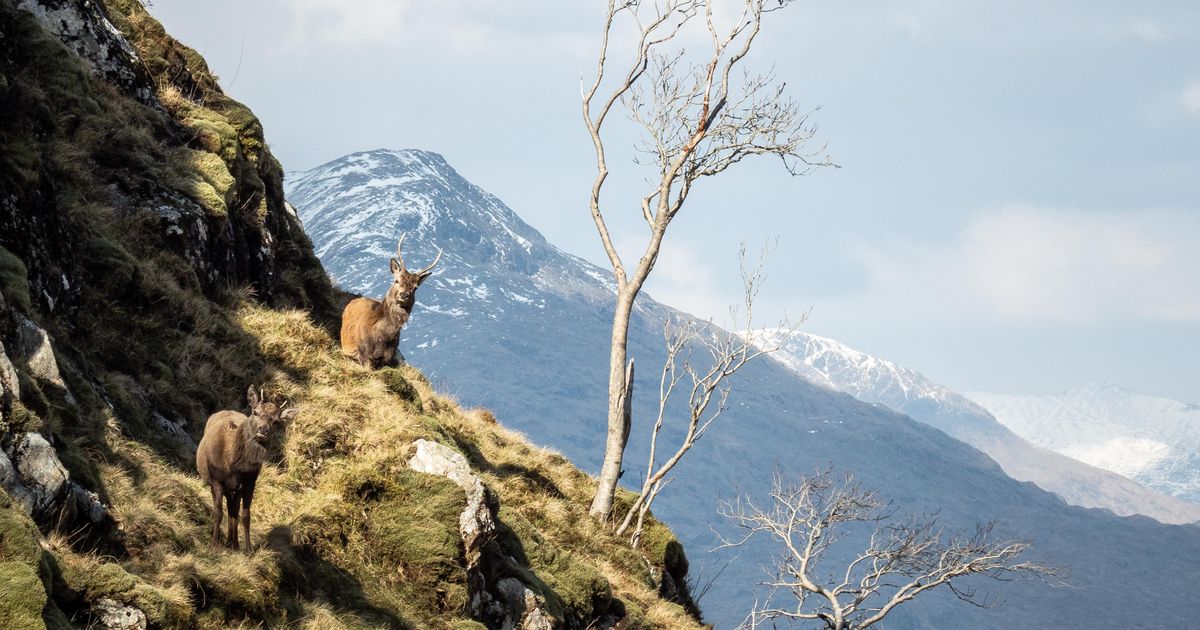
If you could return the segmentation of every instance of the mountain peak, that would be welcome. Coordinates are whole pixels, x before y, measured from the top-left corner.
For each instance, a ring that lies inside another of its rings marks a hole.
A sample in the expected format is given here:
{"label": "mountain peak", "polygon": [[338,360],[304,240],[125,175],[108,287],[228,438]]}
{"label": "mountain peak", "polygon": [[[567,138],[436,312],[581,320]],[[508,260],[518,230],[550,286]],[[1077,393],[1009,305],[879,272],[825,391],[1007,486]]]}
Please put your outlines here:
{"label": "mountain peak", "polygon": [[[442,267],[454,262],[455,267],[533,275],[550,248],[541,235],[495,197],[466,180],[438,153],[416,149],[378,149],[349,154],[307,171],[291,173],[285,189],[308,232],[331,235],[319,248],[318,254],[325,260],[356,256],[364,251],[377,258],[391,256],[401,234],[405,235],[405,260],[430,261],[441,247],[445,249]],[[376,290],[381,277],[373,268],[364,280],[353,280],[344,288],[362,292]]]}

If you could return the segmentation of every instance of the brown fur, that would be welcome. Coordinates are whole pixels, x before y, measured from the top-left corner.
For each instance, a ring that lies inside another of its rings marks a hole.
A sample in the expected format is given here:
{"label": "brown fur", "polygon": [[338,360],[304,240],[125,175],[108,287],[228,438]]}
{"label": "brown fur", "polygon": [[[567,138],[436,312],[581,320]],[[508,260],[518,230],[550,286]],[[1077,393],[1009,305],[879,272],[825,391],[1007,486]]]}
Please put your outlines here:
{"label": "brown fur", "polygon": [[283,410],[272,402],[262,402],[252,385],[247,393],[252,415],[247,416],[239,412],[228,410],[218,412],[209,417],[196,456],[197,469],[201,478],[208,483],[212,492],[214,516],[212,543],[217,546],[222,518],[222,497],[225,501],[229,514],[227,544],[234,549],[239,548],[238,533],[239,513],[247,554],[252,553],[249,531],[250,521],[250,508],[258,476],[268,452],[267,447],[276,428],[295,417],[297,409]]}
{"label": "brown fur", "polygon": [[406,269],[397,246],[397,257],[391,259],[390,266],[393,282],[382,301],[361,297],[351,300],[343,312],[340,338],[343,355],[370,369],[399,365],[405,360],[398,350],[400,331],[407,322],[415,302],[415,293],[420,284],[429,277],[441,254],[429,267],[417,272],[411,272]]}

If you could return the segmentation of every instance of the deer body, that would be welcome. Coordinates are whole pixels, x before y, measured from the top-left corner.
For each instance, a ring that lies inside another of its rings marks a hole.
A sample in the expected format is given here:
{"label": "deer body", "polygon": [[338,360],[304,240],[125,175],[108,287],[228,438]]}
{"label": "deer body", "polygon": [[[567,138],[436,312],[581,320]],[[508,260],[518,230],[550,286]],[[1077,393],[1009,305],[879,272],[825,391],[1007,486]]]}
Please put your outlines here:
{"label": "deer body", "polygon": [[393,283],[382,300],[361,297],[351,300],[343,311],[340,339],[343,355],[370,369],[399,365],[404,360],[398,349],[400,331],[407,322],[415,303],[415,293],[420,284],[432,274],[432,269],[441,258],[441,250],[431,265],[417,272],[407,271],[401,254],[402,236],[395,256],[390,261],[390,270],[393,277]]}
{"label": "deer body", "polygon": [[278,425],[295,417],[296,409],[283,410],[271,402],[261,402],[260,395],[251,386],[248,393],[251,409],[251,416],[229,410],[217,412],[209,417],[196,456],[197,471],[202,479],[209,484],[212,493],[214,518],[212,541],[214,545],[219,544],[219,533],[222,520],[222,500],[224,500],[229,514],[227,544],[235,549],[239,548],[238,531],[239,519],[248,555],[252,552],[249,530],[250,524],[250,508],[258,476],[267,456],[270,439]]}

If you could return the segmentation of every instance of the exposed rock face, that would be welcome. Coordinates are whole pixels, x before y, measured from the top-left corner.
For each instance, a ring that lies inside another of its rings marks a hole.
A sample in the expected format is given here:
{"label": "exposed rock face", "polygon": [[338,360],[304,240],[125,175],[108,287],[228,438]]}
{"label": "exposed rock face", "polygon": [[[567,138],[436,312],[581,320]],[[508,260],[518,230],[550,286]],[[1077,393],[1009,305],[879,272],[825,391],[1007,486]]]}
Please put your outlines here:
{"label": "exposed rock face", "polygon": [[98,494],[83,487],[73,481],[68,481],[71,507],[75,510],[74,514],[83,518],[95,525],[111,525],[113,520],[112,516],[107,507],[101,501]]}
{"label": "exposed rock face", "polygon": [[[0,423],[6,422],[11,412],[11,402],[20,398],[20,387],[17,373],[6,352],[2,342],[0,342]],[[4,310],[3,300],[0,298],[0,313]]]}
{"label": "exposed rock face", "polygon": [[16,5],[30,11],[44,27],[80,56],[90,67],[95,74],[114,85],[126,93],[147,104],[156,103],[151,80],[143,68],[133,48],[109,19],[104,9],[99,3],[88,0],[17,0]]}
{"label": "exposed rock face", "polygon": [[415,471],[447,477],[461,487],[466,494],[467,504],[459,519],[459,527],[464,546],[467,568],[469,603],[472,614],[481,617],[492,598],[487,592],[487,586],[481,566],[483,547],[496,536],[496,501],[482,481],[472,473],[469,464],[464,455],[446,446],[420,438],[415,442],[416,452],[408,461],[408,466]]}
{"label": "exposed rock face", "polygon": [[20,390],[19,381],[15,369],[4,348],[3,343],[0,343],[0,396],[9,397],[15,399],[19,399],[20,395]]}
{"label": "exposed rock face", "polygon": [[142,611],[134,607],[125,605],[108,598],[101,598],[92,604],[92,610],[97,620],[101,626],[110,630],[145,630],[147,626],[147,618]]}
{"label": "exposed rock face", "polygon": [[507,606],[507,613],[501,626],[501,630],[552,630],[553,626],[550,618],[541,610],[539,601],[534,593],[518,580],[514,578],[504,578],[497,583],[497,588],[503,597]]}
{"label": "exposed rock face", "polygon": [[29,374],[60,389],[65,400],[72,405],[77,404],[61,375],[49,335],[30,320],[22,318],[18,324],[16,333],[17,345],[15,349],[18,360],[24,363]]}
{"label": "exposed rock face", "polygon": [[17,440],[11,451],[11,458],[20,477],[21,482],[31,495],[33,516],[41,516],[47,514],[63,495],[69,476],[67,471],[58,458],[54,449],[39,433],[26,433]]}
{"label": "exposed rock face", "polygon": [[26,515],[32,513],[34,502],[34,497],[25,487],[21,481],[20,476],[7,454],[0,450],[0,485]]}
{"label": "exposed rock face", "polygon": [[152,410],[151,415],[156,424],[162,431],[167,436],[183,449],[189,452],[194,452],[198,446],[196,442],[187,431],[184,421],[169,419],[157,410]]}
{"label": "exposed rock face", "polygon": [[408,462],[409,467],[417,471],[446,477],[462,487],[467,497],[467,507],[460,516],[460,532],[467,550],[477,550],[494,537],[496,527],[494,511],[494,501],[490,500],[489,491],[479,478],[472,473],[465,456],[441,444],[422,439],[415,442],[416,452]]}

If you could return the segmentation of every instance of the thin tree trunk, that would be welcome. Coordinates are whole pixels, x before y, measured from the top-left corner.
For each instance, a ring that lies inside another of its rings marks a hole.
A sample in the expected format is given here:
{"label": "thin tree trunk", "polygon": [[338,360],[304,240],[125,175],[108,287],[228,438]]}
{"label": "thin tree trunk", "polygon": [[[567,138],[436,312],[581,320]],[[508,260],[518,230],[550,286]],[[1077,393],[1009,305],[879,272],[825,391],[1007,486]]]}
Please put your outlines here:
{"label": "thin tree trunk", "polygon": [[627,361],[628,328],[633,302],[632,296],[624,295],[619,297],[614,317],[610,356],[608,426],[605,455],[598,481],[597,491],[588,513],[594,518],[605,519],[610,515],[617,485],[621,472],[624,452],[631,428],[631,411],[634,366],[632,361]]}

